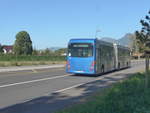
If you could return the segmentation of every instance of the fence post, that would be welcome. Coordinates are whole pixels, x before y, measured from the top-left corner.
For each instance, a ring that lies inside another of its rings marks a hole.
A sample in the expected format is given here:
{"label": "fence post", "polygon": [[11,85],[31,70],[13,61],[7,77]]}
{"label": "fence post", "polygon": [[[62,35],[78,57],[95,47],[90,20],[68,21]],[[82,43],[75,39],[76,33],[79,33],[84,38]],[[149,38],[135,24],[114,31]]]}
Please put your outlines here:
{"label": "fence post", "polygon": [[150,86],[149,80],[150,82],[149,73],[149,54],[145,53],[145,88],[149,88]]}

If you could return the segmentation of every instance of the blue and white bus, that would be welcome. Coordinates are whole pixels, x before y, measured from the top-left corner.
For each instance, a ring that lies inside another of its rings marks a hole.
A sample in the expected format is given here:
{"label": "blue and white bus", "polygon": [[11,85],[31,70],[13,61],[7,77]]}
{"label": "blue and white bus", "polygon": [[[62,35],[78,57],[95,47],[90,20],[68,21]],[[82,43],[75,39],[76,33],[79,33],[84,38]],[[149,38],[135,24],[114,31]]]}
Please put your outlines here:
{"label": "blue and white bus", "polygon": [[111,43],[96,39],[71,39],[68,44],[68,50],[66,68],[66,72],[76,74],[100,74],[102,73],[111,71],[128,67],[130,67],[130,50],[126,47],[121,46],[116,44]]}

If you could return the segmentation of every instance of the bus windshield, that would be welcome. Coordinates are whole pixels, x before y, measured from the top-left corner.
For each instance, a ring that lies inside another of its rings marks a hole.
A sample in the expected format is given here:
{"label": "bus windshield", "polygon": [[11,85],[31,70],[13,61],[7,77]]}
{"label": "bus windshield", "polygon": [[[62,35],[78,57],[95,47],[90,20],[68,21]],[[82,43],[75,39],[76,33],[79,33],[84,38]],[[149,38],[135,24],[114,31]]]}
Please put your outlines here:
{"label": "bus windshield", "polygon": [[93,47],[92,43],[71,43],[68,48],[68,56],[73,57],[89,57],[93,56]]}

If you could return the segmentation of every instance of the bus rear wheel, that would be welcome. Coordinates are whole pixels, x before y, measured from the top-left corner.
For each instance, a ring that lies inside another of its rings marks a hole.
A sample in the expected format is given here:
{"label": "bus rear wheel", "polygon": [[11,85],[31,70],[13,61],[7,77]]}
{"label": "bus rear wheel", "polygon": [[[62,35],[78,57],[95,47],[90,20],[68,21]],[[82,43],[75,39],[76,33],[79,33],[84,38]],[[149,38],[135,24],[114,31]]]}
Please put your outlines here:
{"label": "bus rear wheel", "polygon": [[104,65],[102,65],[101,70],[102,75],[104,72]]}
{"label": "bus rear wheel", "polygon": [[120,70],[120,63],[118,63],[118,70]]}
{"label": "bus rear wheel", "polygon": [[127,68],[129,66],[128,61],[126,65],[127,65]]}

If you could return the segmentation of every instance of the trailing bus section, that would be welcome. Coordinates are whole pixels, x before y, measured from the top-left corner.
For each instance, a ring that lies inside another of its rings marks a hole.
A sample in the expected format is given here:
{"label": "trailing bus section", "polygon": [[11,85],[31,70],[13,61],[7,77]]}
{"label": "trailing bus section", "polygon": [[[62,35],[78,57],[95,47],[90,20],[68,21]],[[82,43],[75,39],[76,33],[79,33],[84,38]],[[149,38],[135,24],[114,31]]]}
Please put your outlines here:
{"label": "trailing bus section", "polygon": [[125,68],[127,68],[131,66],[130,59],[130,49],[127,47],[122,46],[114,43],[111,43],[96,39],[71,39],[68,44],[68,51],[67,56],[66,71],[67,73],[80,74],[92,74],[90,75],[96,74],[100,74],[111,71],[118,70]]}

